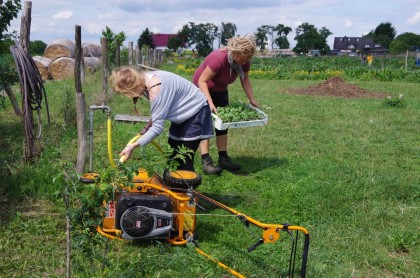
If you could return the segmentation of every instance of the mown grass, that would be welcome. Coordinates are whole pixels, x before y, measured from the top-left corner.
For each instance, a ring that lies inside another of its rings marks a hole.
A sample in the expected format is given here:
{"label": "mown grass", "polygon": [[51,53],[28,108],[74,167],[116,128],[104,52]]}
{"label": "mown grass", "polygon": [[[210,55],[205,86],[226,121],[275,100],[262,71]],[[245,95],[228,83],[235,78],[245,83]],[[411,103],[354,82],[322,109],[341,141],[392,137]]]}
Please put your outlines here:
{"label": "mown grass", "polygon": [[[241,163],[243,169],[237,174],[226,172],[217,177],[205,176],[199,191],[263,222],[299,225],[309,229],[311,239],[307,277],[415,277],[420,271],[419,201],[420,197],[420,97],[417,84],[359,81],[355,83],[363,88],[397,97],[401,92],[407,101],[406,108],[385,107],[381,99],[348,99],[329,97],[300,96],[284,93],[286,88],[308,86],[317,81],[274,80],[252,80],[256,97],[270,118],[266,127],[235,129],[230,130],[229,152],[233,159]],[[52,181],[64,171],[73,178],[77,146],[77,135],[75,127],[73,80],[46,83],[53,123],[44,125],[43,138],[36,144],[43,150],[41,156],[31,165],[22,164],[23,136],[21,120],[14,115],[11,106],[0,112],[1,146],[1,199],[0,258],[0,272],[7,277],[38,277],[42,276],[63,277],[65,273],[65,214],[64,201],[57,193],[63,186]],[[231,277],[227,273],[196,253],[193,248],[172,246],[162,241],[150,241],[131,244],[113,241],[105,241],[88,256],[84,255],[77,249],[73,249],[72,277]],[[248,229],[238,220],[207,204],[202,203],[207,210],[197,217],[197,233],[201,249],[249,277],[286,277],[291,238],[285,233],[275,245],[266,244],[249,253],[245,250],[261,236],[261,231],[252,228]],[[108,166],[106,147],[106,115],[97,111],[94,120],[94,167],[98,171]],[[114,158],[141,126],[113,121]],[[99,75],[89,78],[84,88],[88,104],[95,104],[101,91],[101,79]],[[132,104],[122,97],[115,96],[109,102],[113,115],[132,113]],[[235,83],[230,90],[231,100],[245,102],[246,98],[239,84]],[[144,114],[148,113],[148,106],[142,101],[137,108]],[[131,163],[141,163],[141,151]],[[162,145],[167,142],[164,134],[157,139]],[[211,146],[211,154],[216,158],[214,139]],[[201,172],[200,159],[196,157],[197,172]],[[167,65],[166,69],[174,70],[176,66]]]}

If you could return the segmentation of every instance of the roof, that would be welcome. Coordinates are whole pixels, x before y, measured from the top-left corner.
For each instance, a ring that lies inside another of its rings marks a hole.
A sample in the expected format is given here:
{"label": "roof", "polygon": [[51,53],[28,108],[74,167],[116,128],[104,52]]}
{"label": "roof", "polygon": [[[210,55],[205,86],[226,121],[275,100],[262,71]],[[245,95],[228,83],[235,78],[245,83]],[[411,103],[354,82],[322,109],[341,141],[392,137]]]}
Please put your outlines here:
{"label": "roof", "polygon": [[349,37],[343,36],[345,37],[335,37],[334,41],[334,45],[333,47],[334,49],[345,50],[361,50],[375,48],[375,45],[373,39],[369,37]]}
{"label": "roof", "polygon": [[154,42],[155,47],[167,47],[167,44],[170,37],[173,37],[177,35],[175,34],[152,34],[153,44]]}

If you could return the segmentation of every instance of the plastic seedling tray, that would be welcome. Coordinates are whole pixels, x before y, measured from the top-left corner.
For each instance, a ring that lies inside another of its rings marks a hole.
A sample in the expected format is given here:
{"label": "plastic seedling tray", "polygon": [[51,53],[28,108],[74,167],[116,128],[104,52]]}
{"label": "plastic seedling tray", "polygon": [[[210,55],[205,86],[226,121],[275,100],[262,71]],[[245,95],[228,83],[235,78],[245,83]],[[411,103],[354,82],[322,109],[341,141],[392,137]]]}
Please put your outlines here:
{"label": "plastic seedling tray", "polygon": [[249,105],[250,108],[255,110],[263,116],[261,119],[248,121],[234,122],[228,122],[224,123],[216,114],[212,113],[212,116],[214,120],[214,127],[219,130],[225,130],[229,128],[244,128],[256,126],[264,126],[267,124],[268,120],[268,115],[267,115],[262,111],[261,110],[256,108],[251,105]]}

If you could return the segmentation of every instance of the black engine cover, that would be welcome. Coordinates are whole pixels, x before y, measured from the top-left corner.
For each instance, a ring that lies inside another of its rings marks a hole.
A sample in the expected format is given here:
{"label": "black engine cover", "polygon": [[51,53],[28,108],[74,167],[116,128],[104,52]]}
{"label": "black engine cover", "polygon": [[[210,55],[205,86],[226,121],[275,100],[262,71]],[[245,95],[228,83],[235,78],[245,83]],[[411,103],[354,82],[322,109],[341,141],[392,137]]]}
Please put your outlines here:
{"label": "black engine cover", "polygon": [[[168,233],[168,232],[172,225],[172,220],[168,213],[173,213],[173,207],[169,198],[164,195],[149,195],[142,193],[135,193],[134,192],[121,194],[117,201],[116,216],[115,224],[117,229],[122,229],[130,238],[157,237],[157,236],[162,237],[168,236],[159,233]],[[121,223],[127,223],[125,224],[122,228]]]}

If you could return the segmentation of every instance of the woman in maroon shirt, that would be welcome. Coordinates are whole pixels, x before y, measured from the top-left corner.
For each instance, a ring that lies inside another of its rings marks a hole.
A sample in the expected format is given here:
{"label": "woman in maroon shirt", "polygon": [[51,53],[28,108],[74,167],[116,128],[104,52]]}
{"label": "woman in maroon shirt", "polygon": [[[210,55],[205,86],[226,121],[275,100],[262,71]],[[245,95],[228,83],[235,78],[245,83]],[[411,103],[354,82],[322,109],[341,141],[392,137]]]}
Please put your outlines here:
{"label": "woman in maroon shirt", "polygon": [[[255,99],[248,73],[250,69],[250,61],[256,51],[256,42],[252,35],[241,37],[235,37],[228,40],[227,46],[214,51],[209,54],[195,72],[193,79],[193,83],[198,86],[206,96],[212,112],[217,113],[217,107],[221,107],[228,106],[229,102],[228,91],[228,85],[232,83],[240,76],[240,81],[246,95],[251,105],[255,107],[260,107]],[[209,154],[209,140],[202,141],[200,145],[202,160],[203,172],[206,174],[220,174],[223,169],[234,171],[240,170],[241,166],[233,163],[227,153],[227,140],[228,142],[227,130],[216,130],[216,143],[219,155],[218,166],[215,166]]]}

